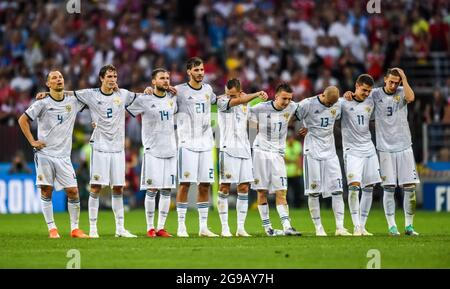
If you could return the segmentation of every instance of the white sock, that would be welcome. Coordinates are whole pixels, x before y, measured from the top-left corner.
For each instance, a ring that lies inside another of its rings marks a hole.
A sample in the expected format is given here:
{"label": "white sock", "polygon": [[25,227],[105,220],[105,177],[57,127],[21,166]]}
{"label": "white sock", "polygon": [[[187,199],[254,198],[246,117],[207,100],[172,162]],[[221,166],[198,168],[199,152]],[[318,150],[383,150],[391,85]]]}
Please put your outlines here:
{"label": "white sock", "polygon": [[145,209],[146,218],[147,226],[147,231],[151,230],[149,229],[154,229],[154,222],[155,204],[156,192],[154,191],[147,190],[144,203]]}
{"label": "white sock", "polygon": [[281,223],[283,227],[284,230],[291,228],[288,205],[287,204],[285,205],[278,205],[276,206],[278,214],[279,214]]}
{"label": "white sock", "polygon": [[197,205],[199,217],[199,227],[200,231],[207,229],[208,212],[209,208],[209,202],[197,202]]}
{"label": "white sock", "polygon": [[183,227],[185,227],[185,221],[187,209],[188,203],[186,202],[177,202],[177,208],[178,224],[178,228]]}
{"label": "white sock", "polygon": [[410,226],[408,225],[413,225],[413,219],[415,214],[416,206],[416,196],[415,187],[406,187],[408,188],[404,188],[404,199],[403,206],[404,204],[405,222],[405,227]]}
{"label": "white sock", "polygon": [[396,226],[395,217],[395,200],[394,196],[395,192],[395,188],[385,187],[384,189],[383,200],[383,204],[386,218],[388,223],[388,227],[391,228],[392,226]]}
{"label": "white sock", "polygon": [[71,226],[71,231],[79,228],[79,223],[80,207],[80,203],[79,199],[68,199],[68,203],[67,203]]}
{"label": "white sock", "polygon": [[322,226],[320,214],[320,208],[319,195],[311,195],[311,193],[308,197],[308,205],[311,217],[312,220],[316,228],[320,227]]}
{"label": "white sock", "polygon": [[222,231],[229,228],[228,221],[228,194],[225,194],[221,192],[219,192],[218,195],[218,211],[220,219],[222,226]]}
{"label": "white sock", "polygon": [[48,230],[55,229],[56,227],[53,214],[53,207],[51,198],[47,198],[43,196],[41,196],[41,204],[43,215],[48,227]]}
{"label": "white sock", "polygon": [[344,203],[343,199],[342,192],[334,192],[336,193],[332,193],[332,206],[335,217],[336,223],[336,228],[339,229],[343,229],[344,227]]}
{"label": "white sock", "polygon": [[160,197],[158,205],[158,221],[157,230],[161,230],[165,227],[165,223],[168,215],[171,201],[171,194],[170,196],[171,191],[169,190],[161,190],[160,193]]}
{"label": "white sock", "polygon": [[112,198],[112,208],[115,216],[116,226],[116,231],[121,231],[125,230],[124,227],[124,212],[123,199],[123,195],[114,195],[113,193]]}
{"label": "white sock", "polygon": [[353,186],[353,185],[348,187],[348,199],[349,207],[353,224],[356,227],[360,225],[360,214],[359,195],[360,187],[358,186]]}
{"label": "white sock", "polygon": [[99,201],[98,194],[90,193],[90,195],[88,203],[89,216],[90,230],[93,231],[97,231],[97,222],[99,206]]}
{"label": "white sock", "polygon": [[272,226],[270,221],[269,212],[269,207],[267,203],[266,204],[260,205],[258,205],[258,208],[262,222],[262,225],[264,228],[266,230],[273,227]]}
{"label": "white sock", "polygon": [[362,195],[360,203],[360,223],[363,228],[365,228],[368,216],[371,208],[373,196],[373,187],[364,187],[362,191]]}
{"label": "white sock", "polygon": [[237,201],[236,205],[237,215],[237,226],[238,230],[244,230],[244,226],[248,210],[248,193],[238,193]]}

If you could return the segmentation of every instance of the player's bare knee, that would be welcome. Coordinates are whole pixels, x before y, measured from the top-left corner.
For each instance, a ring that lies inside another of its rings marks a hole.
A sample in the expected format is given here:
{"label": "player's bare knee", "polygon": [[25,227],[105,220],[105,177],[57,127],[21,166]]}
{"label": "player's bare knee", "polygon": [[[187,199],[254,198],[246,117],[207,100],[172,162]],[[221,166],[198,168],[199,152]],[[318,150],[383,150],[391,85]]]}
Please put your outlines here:
{"label": "player's bare knee", "polygon": [[90,192],[95,195],[98,195],[100,193],[101,189],[101,185],[91,185]]}
{"label": "player's bare knee", "polygon": [[113,195],[122,195],[123,193],[123,186],[114,186],[112,192]]}
{"label": "player's bare knee", "polygon": [[407,184],[403,185],[404,190],[411,191],[415,191],[416,189],[416,185],[414,184]]}
{"label": "player's bare knee", "polygon": [[238,193],[248,193],[250,185],[249,183],[242,183],[238,185],[237,189]]}
{"label": "player's bare knee", "polygon": [[76,187],[69,187],[71,188],[66,188],[65,191],[68,198],[69,199],[73,200],[75,199],[79,199],[79,195],[78,188]]}
{"label": "player's bare knee", "polygon": [[286,197],[287,193],[287,191],[285,190],[279,190],[281,191],[276,191],[276,204],[279,205],[286,205],[287,203]]}
{"label": "player's bare knee", "polygon": [[266,190],[258,190],[257,192],[257,196],[258,204],[263,204],[267,203],[267,195],[268,191]]}
{"label": "player's bare knee", "polygon": [[219,189],[221,193],[225,194],[229,194],[230,190],[230,185],[229,183],[227,184],[220,184],[220,189]]}
{"label": "player's bare knee", "polygon": [[40,186],[41,196],[45,198],[50,199],[52,198],[52,195],[53,187],[49,186]]}

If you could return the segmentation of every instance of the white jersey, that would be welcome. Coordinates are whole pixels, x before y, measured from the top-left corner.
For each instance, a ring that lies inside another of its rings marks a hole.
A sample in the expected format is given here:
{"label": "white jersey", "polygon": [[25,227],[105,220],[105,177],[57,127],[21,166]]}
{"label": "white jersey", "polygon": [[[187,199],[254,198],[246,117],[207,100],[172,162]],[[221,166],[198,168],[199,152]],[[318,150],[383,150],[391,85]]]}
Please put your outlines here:
{"label": "white jersey", "polygon": [[342,103],[341,108],[342,108],[341,125],[343,149],[346,153],[359,157],[368,157],[376,154],[375,147],[371,139],[371,135],[369,127],[369,123],[373,114],[374,106],[373,99],[369,96],[364,101],[359,101],[354,98],[351,102],[344,99],[339,99]]}
{"label": "white jersey", "polygon": [[392,94],[388,94],[385,92],[383,86],[372,90],[371,95],[375,105],[376,146],[379,151],[392,152],[397,152],[402,151],[412,146],[410,130],[407,117],[408,111],[403,87],[398,87],[396,92]]}
{"label": "white jersey", "polygon": [[306,135],[304,143],[304,154],[318,160],[325,160],[330,159],[336,155],[334,134],[333,133],[335,121],[341,117],[341,101],[336,102],[333,106],[328,107],[321,103],[318,96],[312,96],[314,97],[307,98],[298,103],[298,108],[297,117],[303,121],[304,126],[308,129],[308,133]]}
{"label": "white jersey", "polygon": [[47,145],[37,152],[54,157],[70,157],[71,154],[73,129],[77,113],[85,107],[84,104],[80,103],[73,95],[64,94],[64,98],[60,101],[56,100],[51,97],[47,97],[41,100],[35,101],[25,112],[29,119],[33,121],[37,118],[38,132],[38,140],[42,141]]}
{"label": "white jersey", "polygon": [[226,94],[218,97],[217,103],[218,111],[218,120],[220,131],[220,150],[234,157],[243,158],[247,159],[251,158],[250,144],[247,131],[248,127],[249,104],[243,104],[231,107],[229,106],[230,98]]}
{"label": "white jersey", "polygon": [[166,93],[166,96],[161,97],[154,94],[150,95],[139,95],[130,105],[126,107],[127,111],[134,117],[139,114],[142,114],[142,141],[145,151],[158,158],[168,158],[176,156],[177,152],[174,125],[174,115],[177,109],[176,97],[169,93]]}
{"label": "white jersey", "polygon": [[74,94],[78,99],[89,107],[91,114],[92,121],[96,123],[96,126],[92,134],[90,141],[94,150],[106,152],[119,152],[124,150],[125,130],[125,106],[132,102],[132,101],[136,96],[136,94],[124,89],[120,89],[109,95],[107,95],[101,92],[100,88],[96,88],[92,89],[86,89],[75,91]]}
{"label": "white jersey", "polygon": [[183,147],[193,151],[198,151],[198,152],[211,150],[214,146],[214,142],[211,124],[211,104],[216,103],[216,96],[209,84],[202,84],[202,88],[196,89],[192,88],[187,82],[176,86],[178,111],[176,118],[177,128],[179,147]]}
{"label": "white jersey", "polygon": [[285,151],[288,125],[291,116],[295,115],[299,104],[292,102],[283,110],[277,110],[274,106],[274,101],[266,101],[258,104],[250,108],[250,120],[258,123],[258,133],[253,144],[253,149],[262,151],[279,153],[279,154],[284,155]]}

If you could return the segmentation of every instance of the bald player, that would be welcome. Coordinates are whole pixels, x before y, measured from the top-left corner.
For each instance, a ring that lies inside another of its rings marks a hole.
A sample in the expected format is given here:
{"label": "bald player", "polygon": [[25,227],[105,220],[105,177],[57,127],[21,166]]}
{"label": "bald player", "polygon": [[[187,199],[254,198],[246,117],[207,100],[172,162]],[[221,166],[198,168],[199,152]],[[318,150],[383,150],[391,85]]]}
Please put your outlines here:
{"label": "bald player", "polygon": [[325,236],[327,235],[321,222],[319,197],[321,194],[323,198],[332,197],[332,206],[336,221],[336,228],[335,235],[340,236],[347,236],[351,235],[344,227],[344,203],[342,194],[343,190],[341,169],[335,148],[335,142],[333,132],[335,121],[339,119],[341,115],[341,103],[339,100],[339,91],[337,87],[333,86],[328,86],[322,94],[302,100],[299,104],[297,116],[308,130],[305,138],[304,147],[304,171],[305,193],[308,197],[308,204],[312,220],[315,226],[316,236]]}

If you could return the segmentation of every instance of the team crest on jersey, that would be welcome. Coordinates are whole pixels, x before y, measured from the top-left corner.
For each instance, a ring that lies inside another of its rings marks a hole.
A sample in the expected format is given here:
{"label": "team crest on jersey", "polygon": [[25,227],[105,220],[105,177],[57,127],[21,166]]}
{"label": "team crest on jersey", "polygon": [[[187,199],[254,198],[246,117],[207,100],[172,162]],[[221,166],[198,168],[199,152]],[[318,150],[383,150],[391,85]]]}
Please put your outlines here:
{"label": "team crest on jersey", "polygon": [[318,186],[316,183],[312,183],[311,186],[311,187],[314,191]]}
{"label": "team crest on jersey", "polygon": [[119,105],[121,104],[121,99],[120,98],[116,96],[115,98],[114,96],[113,103],[118,106]]}
{"label": "team crest on jersey", "polygon": [[43,180],[43,177],[40,173],[38,176],[38,180],[41,181]]}
{"label": "team crest on jersey", "polygon": [[287,112],[283,114],[283,115],[286,120],[286,122],[289,118],[290,114]]}
{"label": "team crest on jersey", "polygon": [[382,181],[385,182],[386,180],[386,176],[381,176]]}
{"label": "team crest on jersey", "polygon": [[174,101],[170,100],[168,102],[169,107],[173,108],[171,107],[173,107],[173,102]]}
{"label": "team crest on jersey", "polygon": [[243,113],[247,113],[247,106],[242,106],[242,109]]}
{"label": "team crest on jersey", "polygon": [[187,178],[190,176],[190,172],[186,172],[188,171],[184,172],[184,177]]}
{"label": "team crest on jersey", "polygon": [[261,181],[259,179],[255,179],[254,182],[256,185]]}
{"label": "team crest on jersey", "polygon": [[331,108],[333,109],[330,109],[330,112],[333,117],[336,117],[336,114],[337,112],[335,108]]}
{"label": "team crest on jersey", "polygon": [[100,176],[98,175],[94,175],[93,178],[96,182],[97,181],[100,179]]}
{"label": "team crest on jersey", "polygon": [[369,113],[371,112],[371,108],[372,107],[368,106],[364,109]]}
{"label": "team crest on jersey", "polygon": [[207,94],[205,94],[205,98],[208,102],[210,98],[211,97]]}
{"label": "team crest on jersey", "polygon": [[147,179],[146,181],[147,185],[151,185],[152,183],[152,179]]}
{"label": "team crest on jersey", "polygon": [[72,109],[71,105],[66,105],[65,108],[68,113],[70,113]]}
{"label": "team crest on jersey", "polygon": [[226,173],[225,175],[227,179],[229,179],[233,176],[229,173]]}
{"label": "team crest on jersey", "polygon": [[349,174],[348,174],[347,178],[350,179],[352,179],[354,176],[355,175],[351,173]]}
{"label": "team crest on jersey", "polygon": [[396,95],[393,97],[393,101],[395,102],[399,102],[400,100],[400,95]]}

